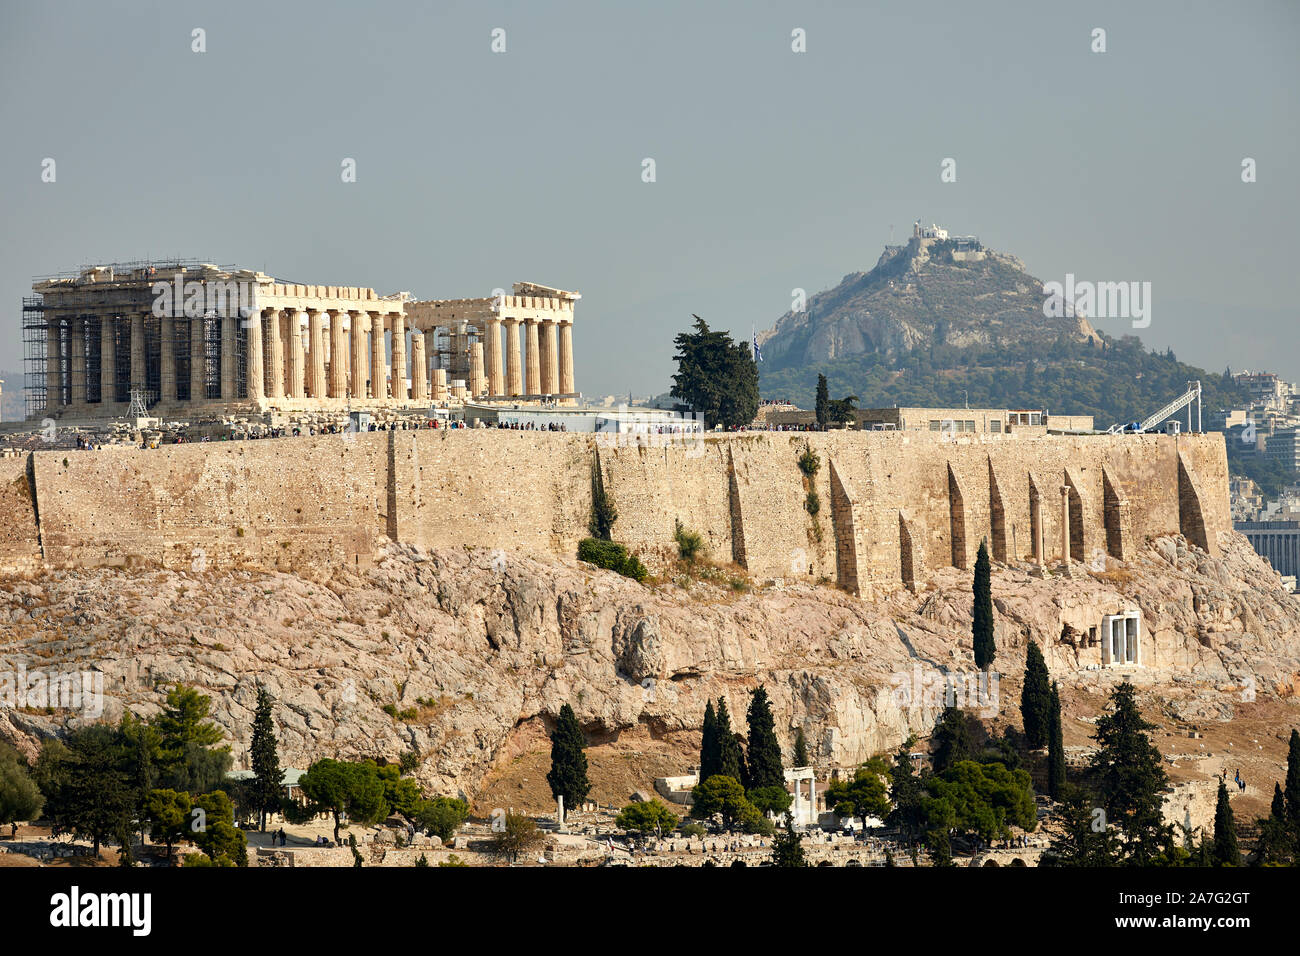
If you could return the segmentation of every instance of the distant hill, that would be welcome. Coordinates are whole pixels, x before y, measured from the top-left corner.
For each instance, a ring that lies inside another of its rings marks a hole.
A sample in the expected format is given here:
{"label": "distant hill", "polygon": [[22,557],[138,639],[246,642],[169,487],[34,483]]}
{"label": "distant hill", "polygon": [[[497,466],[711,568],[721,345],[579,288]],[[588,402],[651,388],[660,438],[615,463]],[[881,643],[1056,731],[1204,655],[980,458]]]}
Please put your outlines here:
{"label": "distant hill", "polygon": [[[913,241],[905,246],[888,247],[872,271],[848,274],[836,288],[812,296],[805,312],[782,315],[773,329],[758,335],[764,360],[759,366],[761,395],[767,399],[788,399],[805,408],[813,408],[818,373],[826,374],[832,399],[856,394],[859,407],[905,406],[1043,408],[1059,414],[1093,414],[1098,428],[1144,418],[1183,392],[1189,380],[1201,380],[1205,410],[1244,406],[1249,398],[1231,378],[1179,362],[1173,352],[1148,352],[1136,336],[1113,337],[1096,331],[1083,316],[1046,317],[1043,310],[1043,282],[1029,274],[1017,257],[978,248],[974,261],[964,261],[952,241]],[[1242,459],[1229,442],[1232,468],[1274,489],[1285,476],[1272,474],[1267,464]]]}

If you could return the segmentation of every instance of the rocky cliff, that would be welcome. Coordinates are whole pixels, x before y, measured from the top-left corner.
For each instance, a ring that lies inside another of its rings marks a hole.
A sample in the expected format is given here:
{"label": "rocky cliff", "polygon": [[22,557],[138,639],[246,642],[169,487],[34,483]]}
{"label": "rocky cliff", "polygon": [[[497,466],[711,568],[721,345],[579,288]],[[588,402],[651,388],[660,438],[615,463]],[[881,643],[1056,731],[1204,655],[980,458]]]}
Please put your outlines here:
{"label": "rocky cliff", "polygon": [[[303,767],[321,755],[395,757],[416,748],[424,759],[418,775],[434,791],[475,794],[495,768],[539,741],[539,729],[569,701],[594,741],[641,734],[676,743],[685,772],[707,698],[726,695],[739,716],[749,689],[763,682],[771,694],[779,735],[788,749],[801,725],[820,764],[850,765],[931,727],[940,700],[907,700],[898,690],[940,670],[971,670],[969,573],[941,568],[914,594],[905,590],[872,604],[825,586],[776,584],[754,589],[737,578],[681,578],[647,586],[567,560],[462,548],[433,551],[388,544],[373,567],[314,578],[281,573],[90,570],[11,576],[0,583],[0,669],[102,671],[106,719],[116,719],[125,706],[141,714],[155,712],[171,682],[194,684],[213,696],[214,716],[233,742],[237,766],[245,765],[257,681],[276,697],[282,764]],[[1300,604],[1238,534],[1224,533],[1215,559],[1175,536],[1157,539],[1124,567],[1035,577],[1027,566],[994,568],[999,668],[1007,675],[985,713],[1018,722],[1018,683],[1027,639],[1042,643],[1052,672],[1067,686],[1104,688],[1121,678],[1118,671],[1098,669],[1099,651],[1086,643],[1087,625],[1122,607],[1141,607],[1153,665],[1128,676],[1170,706],[1223,721],[1250,695],[1288,699],[1300,689]],[[0,710],[0,735],[33,754],[38,740],[79,715],[30,707]]]}

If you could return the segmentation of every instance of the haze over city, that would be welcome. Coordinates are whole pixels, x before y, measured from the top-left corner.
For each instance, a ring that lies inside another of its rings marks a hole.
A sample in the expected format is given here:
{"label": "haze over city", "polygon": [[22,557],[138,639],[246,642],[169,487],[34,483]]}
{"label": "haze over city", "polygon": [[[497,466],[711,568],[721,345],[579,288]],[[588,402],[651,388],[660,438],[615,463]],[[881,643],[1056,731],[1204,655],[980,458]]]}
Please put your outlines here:
{"label": "haze over city", "polygon": [[[1152,321],[1142,340],[1209,369],[1259,367],[1300,378],[1293,282],[1300,243],[1292,224],[1298,217],[1295,36],[1300,14],[1293,5],[1094,4],[1087,12],[1031,4],[910,6],[666,3],[644,10],[596,4],[480,4],[431,9],[422,4],[349,5],[144,4],[128,8],[76,2],[42,7],[5,3],[0,45],[1,294],[10,305],[0,333],[0,368],[20,367],[19,303],[35,276],[102,262],[178,255],[260,269],[289,282],[343,281],[430,298],[486,295],[519,279],[582,291],[578,387],[588,395],[662,392],[669,385],[673,336],[697,314],[745,339],[789,310],[795,287],[812,294],[874,264],[884,245],[922,217],[1021,257],[1035,277],[1152,282]],[[943,159],[956,159],[956,182],[940,182]],[[1091,52],[1093,29],[1106,29],[1106,53]],[[356,159],[356,183],[341,182],[343,159]],[[1256,160],[1257,182],[1242,183],[1243,158]],[[1124,321],[1097,323],[1109,335],[1133,332]],[[191,52],[193,29],[205,30],[206,53]],[[792,30],[806,31],[806,53],[792,51]],[[642,182],[643,159],[655,159],[656,182]],[[56,182],[42,182],[44,159],[56,160]],[[505,53],[491,50],[495,28],[504,29]]]}

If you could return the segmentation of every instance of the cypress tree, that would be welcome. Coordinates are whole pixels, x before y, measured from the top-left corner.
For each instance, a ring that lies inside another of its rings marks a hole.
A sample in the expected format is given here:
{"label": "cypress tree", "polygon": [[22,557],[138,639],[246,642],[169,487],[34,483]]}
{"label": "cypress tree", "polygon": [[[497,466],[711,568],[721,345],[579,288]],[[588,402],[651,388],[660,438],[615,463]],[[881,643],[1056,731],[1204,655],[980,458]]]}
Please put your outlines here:
{"label": "cypress tree", "polygon": [[1213,861],[1215,866],[1238,866],[1241,862],[1233,813],[1230,806],[1228,793],[1224,780],[1220,779],[1216,806],[1213,851]]}
{"label": "cypress tree", "polygon": [[764,687],[760,686],[752,692],[750,705],[747,713],[748,735],[748,755],[747,760],[748,788],[777,787],[784,789],[785,781],[779,743],[776,736],[769,700]]}
{"label": "cypress tree", "polygon": [[922,803],[923,794],[920,780],[913,770],[910,754],[910,744],[905,744],[895,755],[890,791],[891,810],[887,820],[888,825],[899,827],[910,838],[914,838],[919,830],[924,818]]}
{"label": "cypress tree", "polygon": [[1292,840],[1300,844],[1300,733],[1293,728],[1289,740],[1287,771],[1284,790],[1286,813]]}
{"label": "cypress tree", "polygon": [[745,776],[742,750],[731,727],[729,713],[727,709],[725,698],[719,697],[717,713],[717,727],[719,750],[718,774],[725,775],[743,783]]}
{"label": "cypress tree", "polygon": [[1032,750],[1038,750],[1048,745],[1050,695],[1049,676],[1043,655],[1036,642],[1031,639],[1028,643],[1021,699],[1022,717],[1027,746]]}
{"label": "cypress tree", "polygon": [[1053,682],[1049,697],[1048,769],[1048,794],[1054,800],[1058,800],[1064,791],[1066,779],[1061,708],[1058,683]]}
{"label": "cypress tree", "polygon": [[993,627],[994,623],[991,593],[991,570],[986,541],[981,541],[975,566],[973,586],[974,596],[973,622],[972,627],[975,664],[980,671],[987,671],[993,663],[996,651]]}
{"label": "cypress tree", "polygon": [[563,796],[566,813],[584,800],[590,790],[587,774],[587,760],[584,750],[585,743],[581,730],[571,706],[566,703],[562,707],[551,738],[551,768],[546,778],[554,798]]}
{"label": "cypress tree", "polygon": [[805,767],[810,765],[810,758],[808,752],[806,740],[802,726],[797,731],[794,747],[793,760],[794,767]]}
{"label": "cypress tree", "polygon": [[258,812],[260,830],[265,831],[267,812],[279,808],[281,799],[283,774],[278,762],[277,746],[272,717],[272,699],[260,683],[257,687],[257,697],[250,751],[254,778],[251,785],[252,801]]}
{"label": "cypress tree", "polygon": [[818,425],[823,429],[829,423],[829,395],[827,379],[824,374],[819,374],[816,387],[815,418]]}
{"label": "cypress tree", "polygon": [[719,772],[720,758],[720,752],[717,720],[711,698],[707,703],[703,720],[699,775],[699,782],[702,783]]}

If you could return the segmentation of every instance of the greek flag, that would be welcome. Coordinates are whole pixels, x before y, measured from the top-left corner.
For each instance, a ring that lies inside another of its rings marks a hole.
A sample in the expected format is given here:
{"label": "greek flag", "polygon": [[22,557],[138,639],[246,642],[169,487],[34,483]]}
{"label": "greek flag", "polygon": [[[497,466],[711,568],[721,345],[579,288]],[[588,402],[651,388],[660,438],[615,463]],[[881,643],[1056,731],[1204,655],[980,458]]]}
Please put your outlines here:
{"label": "greek flag", "polygon": [[761,350],[756,338],[756,333],[752,326],[751,331],[753,352],[755,361],[759,362],[763,361]]}

